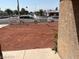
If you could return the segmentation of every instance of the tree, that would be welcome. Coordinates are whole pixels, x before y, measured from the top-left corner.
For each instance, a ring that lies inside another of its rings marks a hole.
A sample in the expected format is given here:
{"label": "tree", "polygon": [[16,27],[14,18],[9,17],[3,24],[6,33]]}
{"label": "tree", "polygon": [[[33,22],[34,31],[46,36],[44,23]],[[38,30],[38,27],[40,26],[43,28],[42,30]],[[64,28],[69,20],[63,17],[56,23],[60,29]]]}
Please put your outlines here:
{"label": "tree", "polygon": [[38,17],[40,13],[39,12],[39,11],[36,11],[34,12]]}
{"label": "tree", "polygon": [[34,13],[39,16],[44,16],[44,12],[41,8],[39,11],[35,11]]}
{"label": "tree", "polygon": [[20,13],[22,14],[20,15],[25,15],[26,14],[26,10],[23,8],[22,8]]}
{"label": "tree", "polygon": [[56,7],[55,10],[58,11],[58,7]]}
{"label": "tree", "polygon": [[9,16],[13,15],[13,11],[9,9],[6,9],[5,11]]}
{"label": "tree", "polygon": [[44,12],[41,8],[39,11],[39,15],[42,16],[44,16]]}
{"label": "tree", "polygon": [[14,15],[18,15],[18,11],[16,10],[13,11]]}
{"label": "tree", "polygon": [[3,12],[3,16],[7,16],[8,14],[5,12]]}
{"label": "tree", "polygon": [[2,16],[4,12],[1,10],[0,11],[0,16]]}

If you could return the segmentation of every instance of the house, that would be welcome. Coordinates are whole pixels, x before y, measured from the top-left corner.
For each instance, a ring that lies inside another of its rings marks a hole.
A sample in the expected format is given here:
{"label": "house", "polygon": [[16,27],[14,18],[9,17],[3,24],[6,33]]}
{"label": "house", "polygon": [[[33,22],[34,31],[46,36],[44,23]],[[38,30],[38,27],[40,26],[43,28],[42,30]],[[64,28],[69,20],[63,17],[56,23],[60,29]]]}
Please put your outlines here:
{"label": "house", "polygon": [[47,12],[47,16],[59,16],[59,11],[53,10],[48,10]]}

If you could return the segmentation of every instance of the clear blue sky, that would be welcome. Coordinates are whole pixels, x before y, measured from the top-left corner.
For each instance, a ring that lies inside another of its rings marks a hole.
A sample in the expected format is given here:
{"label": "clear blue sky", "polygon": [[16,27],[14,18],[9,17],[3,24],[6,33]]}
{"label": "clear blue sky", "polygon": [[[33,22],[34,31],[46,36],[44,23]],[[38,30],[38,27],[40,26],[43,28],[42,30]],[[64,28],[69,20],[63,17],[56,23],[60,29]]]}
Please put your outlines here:
{"label": "clear blue sky", "polygon": [[[59,6],[59,0],[19,0],[20,4],[20,8],[23,8],[21,7],[26,8],[24,7],[28,6],[27,10],[32,11],[33,11],[41,9],[54,9]],[[3,11],[4,10],[8,8],[13,9],[11,10],[17,9],[17,4],[16,6],[17,0],[0,0],[0,7]]]}

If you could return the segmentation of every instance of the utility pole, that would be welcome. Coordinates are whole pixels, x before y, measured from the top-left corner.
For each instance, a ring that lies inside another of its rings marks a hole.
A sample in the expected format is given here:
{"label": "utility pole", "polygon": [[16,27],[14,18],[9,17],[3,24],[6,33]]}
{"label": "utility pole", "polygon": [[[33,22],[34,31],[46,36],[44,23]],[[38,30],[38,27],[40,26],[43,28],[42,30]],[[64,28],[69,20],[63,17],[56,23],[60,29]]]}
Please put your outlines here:
{"label": "utility pole", "polygon": [[19,4],[19,0],[17,0],[17,4],[18,16],[19,21],[20,19],[20,11]]}

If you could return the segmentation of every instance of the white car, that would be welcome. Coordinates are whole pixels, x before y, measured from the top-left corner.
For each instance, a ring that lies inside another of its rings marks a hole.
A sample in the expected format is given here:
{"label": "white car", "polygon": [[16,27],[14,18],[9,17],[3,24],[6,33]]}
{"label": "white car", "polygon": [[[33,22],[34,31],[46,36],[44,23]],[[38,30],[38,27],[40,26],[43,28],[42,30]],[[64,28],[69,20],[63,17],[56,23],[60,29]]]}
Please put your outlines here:
{"label": "white car", "polygon": [[56,16],[51,16],[47,18],[47,21],[50,22],[58,21],[58,18],[60,17]]}
{"label": "white car", "polygon": [[20,20],[24,22],[34,22],[34,20],[33,16],[29,15],[22,15],[21,17],[20,15]]}
{"label": "white car", "polygon": [[21,14],[20,19],[34,19],[33,16],[29,15],[22,15]]}

